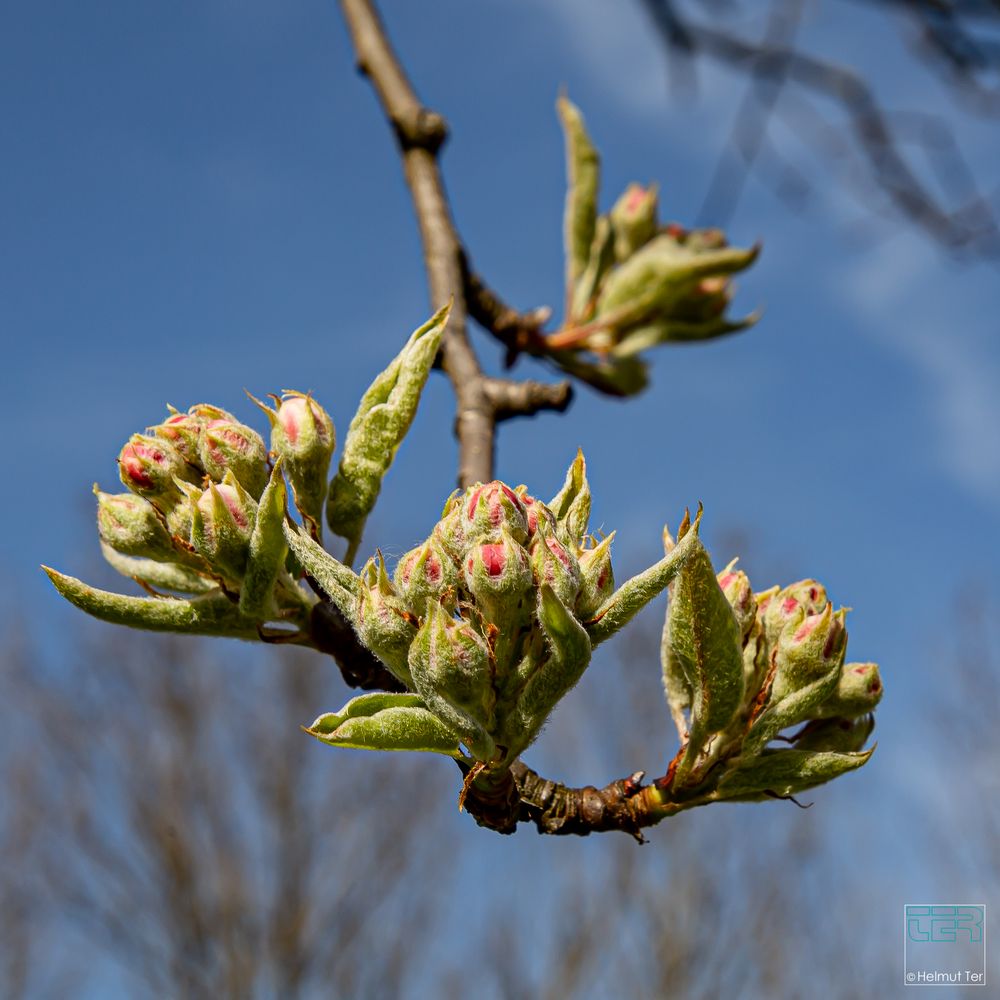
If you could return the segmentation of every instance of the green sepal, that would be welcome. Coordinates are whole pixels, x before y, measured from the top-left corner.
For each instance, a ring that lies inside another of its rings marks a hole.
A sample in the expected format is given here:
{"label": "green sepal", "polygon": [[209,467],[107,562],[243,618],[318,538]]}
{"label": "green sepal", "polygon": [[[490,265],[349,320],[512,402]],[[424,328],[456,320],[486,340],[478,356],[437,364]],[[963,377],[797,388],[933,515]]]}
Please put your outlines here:
{"label": "green sepal", "polygon": [[417,694],[376,692],[355,697],[338,712],[321,715],[304,731],[331,746],[370,750],[432,752],[463,760],[458,737],[425,707]]}
{"label": "green sepal", "polygon": [[874,751],[874,747],[867,751],[852,753],[825,751],[814,752],[795,749],[769,750],[757,757],[738,764],[725,772],[712,797],[719,800],[760,801],[777,796],[790,796],[825,783],[864,765]]}
{"label": "green sepal", "polygon": [[283,529],[286,515],[286,489],[282,471],[282,460],[279,456],[272,469],[269,480],[261,496],[250,541],[246,572],[241,584],[239,606],[240,612],[249,617],[262,619],[274,613],[274,588],[288,551]]}
{"label": "green sepal", "polygon": [[357,614],[357,602],[361,586],[360,578],[348,567],[331,555],[309,535],[307,531],[296,524],[285,521],[283,527],[285,538],[291,551],[302,568],[318,585],[349,621],[356,624]]}
{"label": "green sepal", "polygon": [[378,497],[383,479],[414,418],[421,393],[438,350],[450,313],[450,304],[441,309],[413,333],[402,350],[366,391],[350,424],[338,470],[331,483],[327,503],[327,520],[331,530],[349,540],[349,563],[360,540],[364,525]]}
{"label": "green sepal", "polygon": [[586,130],[582,114],[564,95],[557,100],[557,109],[565,136],[567,169],[567,189],[564,218],[564,231],[567,291],[570,295],[587,266],[595,233],[600,167],[600,158]]}
{"label": "green sepal", "polygon": [[661,593],[677,575],[686,559],[695,551],[697,544],[697,529],[703,512],[700,507],[693,526],[679,538],[677,545],[666,556],[653,566],[625,582],[595,613],[584,625],[594,647],[609,638],[630,622],[647,604]]}
{"label": "green sepal", "polygon": [[693,526],[689,534],[694,535],[691,554],[683,563],[672,587],[663,640],[665,666],[664,676],[669,702],[683,703],[684,697],[677,691],[671,696],[671,684],[676,690],[678,674],[683,677],[691,714],[689,747],[692,754],[699,752],[706,737],[725,728],[739,709],[744,693],[744,684],[741,635],[733,610],[720,587],[710,559]]}
{"label": "green sepal", "polygon": [[586,475],[586,465],[582,450],[578,449],[577,455],[569,467],[563,487],[549,503],[549,507],[556,519],[557,533],[562,541],[576,549],[587,530],[591,506],[591,494]]}
{"label": "green sepal", "polygon": [[79,580],[43,566],[59,593],[78,608],[103,621],[145,630],[248,639],[258,639],[257,622],[240,614],[235,604],[218,590],[192,599],[170,598],[142,598],[117,594],[93,588]]}
{"label": "green sepal", "polygon": [[217,587],[216,582],[187,567],[177,564],[124,555],[116,551],[105,542],[101,541],[101,553],[110,566],[124,576],[156,588],[191,594],[205,593]]}

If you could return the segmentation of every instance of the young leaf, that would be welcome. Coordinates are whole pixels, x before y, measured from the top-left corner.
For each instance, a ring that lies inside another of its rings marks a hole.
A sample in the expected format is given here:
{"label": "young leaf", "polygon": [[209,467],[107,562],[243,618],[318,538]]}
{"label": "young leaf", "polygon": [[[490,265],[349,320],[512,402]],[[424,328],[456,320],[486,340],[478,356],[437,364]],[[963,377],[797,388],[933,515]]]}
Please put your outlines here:
{"label": "young leaf", "polygon": [[257,622],[240,614],[235,604],[219,591],[190,599],[170,598],[141,598],[117,594],[93,588],[79,580],[43,566],[59,593],[77,607],[100,620],[144,630],[253,639],[258,639]]}
{"label": "young leaf", "polygon": [[288,549],[283,530],[286,513],[286,490],[281,468],[282,462],[280,456],[273,466],[270,477],[261,497],[250,541],[246,573],[241,585],[239,607],[240,612],[248,617],[263,618],[273,611],[273,591],[279,572],[285,561]]}
{"label": "young leaf", "polygon": [[304,570],[308,573],[348,620],[354,622],[357,616],[356,604],[362,582],[354,572],[331,555],[309,535],[306,530],[285,520],[283,527],[285,538],[292,552]]}
{"label": "young leaf", "polygon": [[[693,526],[684,537],[694,536],[691,553],[681,566],[673,587],[666,620],[664,639],[665,680],[669,691],[671,684],[676,688],[678,674],[684,678],[683,690],[690,693],[690,724],[689,751],[684,761],[693,761],[707,736],[726,727],[739,709],[743,695],[743,670],[741,634],[731,607],[719,585],[709,556],[697,535],[697,526]],[[678,691],[674,700],[683,702],[684,696]]]}
{"label": "young leaf", "polygon": [[728,770],[721,780],[713,797],[722,800],[760,801],[770,797],[792,795],[827,782],[845,773],[863,766],[874,752],[874,748],[866,752],[844,753],[827,751],[813,752],[792,749],[767,751]]}
{"label": "young leaf", "polygon": [[336,746],[368,750],[434,752],[460,759],[464,757],[459,745],[459,738],[426,708],[418,694],[392,694],[379,692],[359,696],[351,700],[338,712],[321,715],[306,731],[323,742]]}
{"label": "young leaf", "polygon": [[174,563],[161,562],[150,559],[128,556],[118,553],[106,543],[102,541],[101,546],[102,555],[113,568],[124,576],[141,582],[153,587],[182,593],[193,594],[205,593],[216,588],[217,584],[187,567]]}
{"label": "young leaf", "polygon": [[681,538],[675,548],[655,565],[625,582],[595,613],[584,625],[594,647],[609,638],[626,625],[652,600],[658,596],[678,574],[685,561],[695,550],[698,544],[696,529],[702,515],[700,509],[694,527]]}
{"label": "young leaf", "polygon": [[441,309],[413,333],[401,352],[374,381],[364,395],[349,428],[338,470],[331,484],[327,504],[327,519],[331,530],[349,540],[347,561],[351,563],[361,537],[365,522],[377,499],[383,478],[413,420],[421,393],[438,350],[450,312],[450,304]]}
{"label": "young leaf", "polygon": [[591,493],[586,477],[586,465],[582,450],[578,450],[577,454],[568,471],[562,488],[548,505],[556,519],[558,532],[566,543],[577,547],[581,538],[586,534],[591,507]]}
{"label": "young leaf", "polygon": [[587,267],[594,241],[597,211],[600,159],[587,133],[581,111],[565,97],[559,97],[557,108],[565,135],[567,168],[567,190],[564,221],[567,293],[571,298],[573,289]]}

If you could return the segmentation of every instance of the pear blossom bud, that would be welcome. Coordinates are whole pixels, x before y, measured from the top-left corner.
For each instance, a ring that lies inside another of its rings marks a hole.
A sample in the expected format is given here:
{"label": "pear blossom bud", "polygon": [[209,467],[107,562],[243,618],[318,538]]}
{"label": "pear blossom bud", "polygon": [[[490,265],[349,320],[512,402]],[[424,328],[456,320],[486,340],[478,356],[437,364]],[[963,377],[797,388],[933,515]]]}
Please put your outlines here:
{"label": "pear blossom bud", "polygon": [[202,467],[215,481],[222,481],[227,471],[231,471],[242,487],[258,500],[268,479],[268,469],[266,463],[266,449],[262,438],[251,428],[232,419],[219,418],[210,420],[205,425],[201,434],[199,452]]}
{"label": "pear blossom bud", "polygon": [[527,538],[527,522],[524,507],[519,497],[506,485],[497,480],[471,488],[467,493],[464,505],[464,538],[467,543],[473,540],[496,540],[504,527],[516,542],[523,543]]}
{"label": "pear blossom bud", "polygon": [[181,413],[171,409],[171,415],[163,422],[148,429],[155,436],[169,442],[189,464],[200,469],[200,457],[199,450],[201,431],[205,421],[201,418],[188,413]]}
{"label": "pear blossom bud", "polygon": [[228,411],[225,410],[212,404],[202,403],[195,404],[189,408],[189,415],[204,422],[208,422],[214,420],[224,420],[236,422],[236,417]]}
{"label": "pear blossom bud", "polygon": [[734,569],[736,559],[717,577],[719,585],[731,606],[739,626],[742,640],[745,643],[756,620],[757,610],[757,603],[747,576],[743,571]]}
{"label": "pear blossom bud", "polygon": [[[466,587],[479,604],[492,611],[509,610],[516,606],[533,581],[531,565],[527,551],[514,538],[505,525],[500,529],[500,541],[475,544],[469,551],[463,568]],[[489,613],[486,617],[498,624],[502,624],[506,616],[501,613]]]}
{"label": "pear blossom bud", "polygon": [[619,261],[623,261],[652,238],[656,234],[657,224],[658,192],[655,184],[647,188],[632,182],[611,209],[610,216],[615,236],[614,245],[615,258]]}
{"label": "pear blossom bud", "polygon": [[611,558],[611,545],[616,533],[612,532],[594,547],[583,549],[578,556],[581,578],[580,590],[574,609],[577,617],[584,621],[590,618],[613,593],[615,584]]}
{"label": "pear blossom bud", "polygon": [[418,617],[424,616],[428,600],[432,599],[436,602],[443,596],[450,595],[449,606],[454,606],[457,589],[460,583],[460,574],[454,561],[440,542],[433,535],[427,541],[404,555],[398,563],[393,577],[395,586],[401,598]]}
{"label": "pear blossom bud", "polygon": [[210,483],[197,502],[193,511],[191,540],[196,550],[218,573],[233,581],[240,581],[245,574],[256,513],[258,505],[229,470],[221,483]]}
{"label": "pear blossom bud", "polygon": [[491,682],[490,655],[485,642],[468,621],[458,620],[436,602],[430,601],[427,608],[427,616],[410,649],[409,663],[414,686],[425,702],[461,739],[479,759],[490,759],[496,747],[488,732],[493,713],[495,698]]}
{"label": "pear blossom bud", "polygon": [[788,586],[779,591],[773,598],[765,602],[758,601],[766,638],[769,644],[773,645],[791,620],[801,615],[809,616],[817,614],[825,609],[828,603],[825,588],[816,581],[807,579]]}
{"label": "pear blossom bud", "polygon": [[281,458],[292,489],[296,506],[303,515],[319,526],[328,488],[329,466],[335,446],[335,432],[333,422],[324,408],[309,395],[286,389],[281,398],[273,397],[277,406],[274,410],[255,400],[267,415],[271,425],[271,448]]}
{"label": "pear blossom bud", "polygon": [[97,519],[100,538],[114,550],[125,555],[164,561],[176,558],[171,537],[161,517],[148,501],[132,493],[112,495],[102,492],[95,486],[94,490],[98,503]]}
{"label": "pear blossom bud", "polygon": [[558,528],[555,515],[548,506],[536,498],[529,495],[526,491],[521,492],[517,491],[525,510],[526,520],[529,540],[534,537],[540,523],[554,531]]}
{"label": "pear blossom bud", "polygon": [[412,681],[407,660],[408,651],[417,631],[417,620],[404,604],[388,576],[380,552],[378,557],[368,561],[360,574],[363,584],[361,588],[355,627],[359,639],[386,664],[396,677],[412,688]]}
{"label": "pear blossom bud", "polygon": [[433,536],[442,547],[456,562],[460,563],[465,549],[465,540],[464,493],[457,489],[449,497],[445,504],[440,518],[433,530]]}
{"label": "pear blossom bud", "polygon": [[531,546],[531,562],[536,585],[548,584],[563,603],[572,609],[580,592],[581,573],[577,558],[556,537],[554,530],[545,526],[544,522],[540,522]]}
{"label": "pear blossom bud", "polygon": [[872,712],[882,698],[883,688],[877,663],[848,663],[843,667],[836,689],[829,699],[822,704],[816,713],[817,718],[839,717],[849,719]]}
{"label": "pear blossom bud", "polygon": [[122,449],[119,456],[119,473],[122,483],[133,492],[152,501],[158,505],[168,508],[181,498],[175,482],[175,478],[193,482],[195,474],[179,452],[169,443],[156,437],[134,434]]}
{"label": "pear blossom bud", "polygon": [[829,674],[838,661],[842,661],[846,647],[847,635],[844,623],[846,610],[835,612],[829,602],[819,614],[804,615],[801,608],[781,633],[775,654],[777,667],[771,690],[771,701],[776,702],[808,684]]}

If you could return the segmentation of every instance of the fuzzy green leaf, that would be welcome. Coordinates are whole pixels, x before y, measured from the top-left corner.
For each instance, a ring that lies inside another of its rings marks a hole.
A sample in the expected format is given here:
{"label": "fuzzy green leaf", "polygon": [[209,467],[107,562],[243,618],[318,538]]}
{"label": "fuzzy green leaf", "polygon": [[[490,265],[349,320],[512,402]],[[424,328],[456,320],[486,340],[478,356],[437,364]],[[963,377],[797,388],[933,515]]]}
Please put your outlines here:
{"label": "fuzzy green leaf", "polygon": [[564,230],[567,290],[571,293],[587,267],[595,234],[600,165],[600,158],[587,132],[581,111],[565,97],[560,97],[556,105],[565,136],[567,169],[567,190],[564,219]]}
{"label": "fuzzy green leaf", "polygon": [[548,505],[556,519],[558,532],[565,543],[577,547],[582,537],[586,534],[591,507],[591,494],[586,475],[586,465],[582,450],[578,450],[577,455],[569,468],[563,487]]}
{"label": "fuzzy green leaf", "polygon": [[[694,552],[697,544],[697,532],[692,528],[680,540],[670,553],[653,566],[625,582],[597,611],[584,625],[594,647],[609,638],[626,625],[652,600],[662,593],[679,572],[686,559]],[[694,524],[696,528],[701,516],[701,510]]]}
{"label": "fuzzy green leaf", "polygon": [[101,545],[102,556],[113,568],[124,576],[156,588],[182,593],[193,594],[205,593],[216,588],[218,584],[187,567],[175,563],[161,562],[150,559],[128,556],[118,553],[102,540]]}
{"label": "fuzzy green leaf", "polygon": [[59,593],[77,607],[100,620],[144,630],[252,639],[258,639],[257,622],[240,614],[236,605],[218,590],[192,599],[168,598],[142,598],[117,594],[93,588],[79,580],[43,566]]}
{"label": "fuzzy green leaf", "polygon": [[361,582],[358,575],[330,554],[310,536],[306,530],[285,520],[283,527],[285,538],[293,554],[305,572],[309,574],[348,620],[355,623],[357,613],[357,599],[360,592]]}
{"label": "fuzzy green leaf", "polygon": [[722,800],[760,801],[770,797],[793,795],[822,784],[865,765],[874,749],[855,753],[843,753],[827,751],[813,752],[794,749],[766,751],[758,757],[739,763],[723,776],[713,797]]}
{"label": "fuzzy green leaf", "polygon": [[420,697],[415,694],[370,693],[354,698],[338,712],[321,715],[306,731],[321,741],[334,746],[373,750],[434,752],[460,759],[464,756],[460,748],[458,737],[425,707]]}
{"label": "fuzzy green leaf", "polygon": [[441,309],[413,333],[399,355],[374,381],[364,395],[349,428],[338,470],[331,483],[327,504],[327,519],[331,529],[350,541],[348,562],[353,558],[367,518],[378,497],[383,479],[414,418],[421,393],[438,350],[450,313],[450,304]]}
{"label": "fuzzy green leaf", "polygon": [[273,595],[274,587],[288,551],[283,529],[286,515],[286,489],[279,458],[275,463],[268,482],[261,497],[250,541],[247,569],[241,585],[239,611],[248,617],[263,618],[273,613]]}

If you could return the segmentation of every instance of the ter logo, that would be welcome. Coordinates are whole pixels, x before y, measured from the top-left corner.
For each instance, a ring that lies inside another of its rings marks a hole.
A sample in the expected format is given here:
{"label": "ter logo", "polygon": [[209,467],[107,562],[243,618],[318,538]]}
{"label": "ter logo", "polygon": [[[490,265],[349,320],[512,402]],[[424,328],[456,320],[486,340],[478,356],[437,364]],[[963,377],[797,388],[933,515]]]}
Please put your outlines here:
{"label": "ter logo", "polygon": [[947,905],[919,906],[909,905],[906,909],[908,938],[915,942],[949,942],[966,941],[970,943],[982,942],[984,915],[983,909],[978,906]]}

